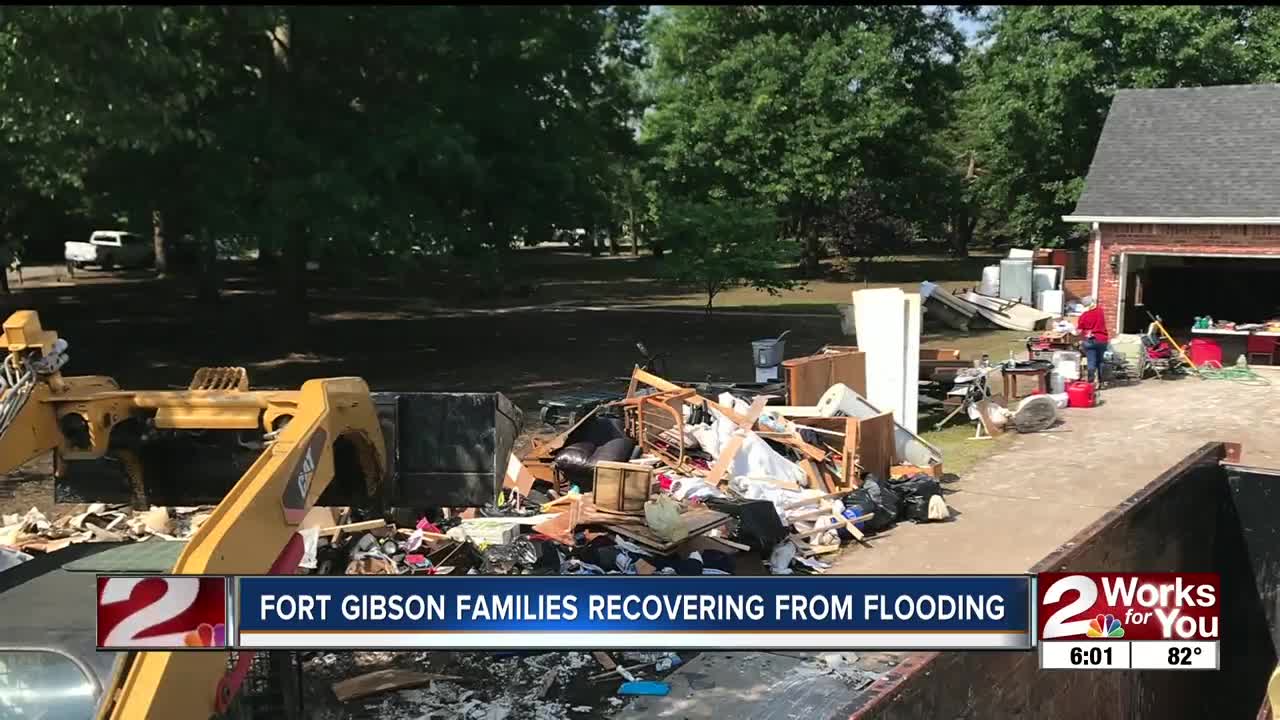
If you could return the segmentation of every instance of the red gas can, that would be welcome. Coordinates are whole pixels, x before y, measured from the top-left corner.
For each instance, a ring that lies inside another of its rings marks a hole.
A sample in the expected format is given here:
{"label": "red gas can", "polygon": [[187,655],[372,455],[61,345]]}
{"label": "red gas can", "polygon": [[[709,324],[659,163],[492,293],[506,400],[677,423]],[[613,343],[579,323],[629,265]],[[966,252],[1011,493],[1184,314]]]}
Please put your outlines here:
{"label": "red gas can", "polygon": [[1068,407],[1090,408],[1095,406],[1096,402],[1096,396],[1094,384],[1084,381],[1074,381],[1066,384],[1065,391],[1068,397]]}
{"label": "red gas can", "polygon": [[1211,361],[1219,367],[1222,367],[1222,351],[1220,346],[1214,341],[1202,338],[1194,338],[1187,346],[1189,358],[1195,366],[1200,367]]}

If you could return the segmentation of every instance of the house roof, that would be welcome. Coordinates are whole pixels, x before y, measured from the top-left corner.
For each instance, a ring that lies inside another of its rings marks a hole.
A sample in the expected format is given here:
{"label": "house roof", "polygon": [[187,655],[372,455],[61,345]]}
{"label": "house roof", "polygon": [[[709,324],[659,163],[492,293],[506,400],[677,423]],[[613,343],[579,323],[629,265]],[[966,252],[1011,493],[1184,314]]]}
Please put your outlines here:
{"label": "house roof", "polygon": [[1083,192],[1073,213],[1063,219],[1074,222],[1280,223],[1280,83],[1169,89],[1128,89],[1117,91],[1097,146]]}

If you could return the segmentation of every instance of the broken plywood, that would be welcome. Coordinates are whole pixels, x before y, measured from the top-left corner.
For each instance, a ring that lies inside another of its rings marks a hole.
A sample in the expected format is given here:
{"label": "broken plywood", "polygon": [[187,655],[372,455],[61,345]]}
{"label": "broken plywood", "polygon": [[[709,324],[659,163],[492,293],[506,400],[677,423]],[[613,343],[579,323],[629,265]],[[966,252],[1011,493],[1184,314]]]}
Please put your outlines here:
{"label": "broken plywood", "polygon": [[863,471],[874,474],[877,479],[882,482],[888,479],[890,467],[894,464],[894,441],[895,425],[891,414],[886,412],[859,420],[858,433],[858,459]]}

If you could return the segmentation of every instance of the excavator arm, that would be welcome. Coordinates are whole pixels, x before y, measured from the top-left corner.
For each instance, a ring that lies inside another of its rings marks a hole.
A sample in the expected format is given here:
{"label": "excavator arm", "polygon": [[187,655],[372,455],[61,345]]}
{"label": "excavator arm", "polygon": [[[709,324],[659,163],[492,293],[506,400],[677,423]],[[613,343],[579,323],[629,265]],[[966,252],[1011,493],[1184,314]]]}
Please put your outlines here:
{"label": "excavator arm", "polygon": [[[189,541],[173,569],[174,574],[258,574],[295,572],[303,545],[295,530],[313,504],[338,476],[376,498],[388,471],[388,455],[374,400],[365,382],[357,377],[309,380],[298,391],[250,391],[243,368],[201,368],[187,391],[121,391],[112,379],[100,377],[62,377],[60,370],[67,360],[67,343],[41,327],[35,311],[19,311],[4,323],[4,337],[9,353],[0,367],[0,470],[7,472],[51,450],[60,461],[113,462],[126,469],[137,504],[146,505],[143,458],[151,438],[186,433],[201,437],[217,432],[254,436],[263,449]],[[207,718],[228,708],[248,670],[253,654],[242,652],[230,670],[228,652],[130,652],[119,665],[101,706],[98,718]]]}
{"label": "excavator arm", "polygon": [[[308,381],[298,393],[293,417],[187,544],[174,568],[174,574],[261,574],[294,571],[300,556],[300,541],[294,541],[296,526],[335,476],[334,440],[342,439],[354,445],[364,469],[374,478],[382,475],[383,442],[369,390],[363,381],[354,377]],[[150,652],[133,655],[127,663],[99,717],[121,720],[137,718],[205,717],[226,710],[247,670],[249,656],[243,653],[233,670],[228,671],[228,655],[214,652]],[[286,550],[280,559],[264,551],[267,547]]]}
{"label": "excavator arm", "polygon": [[[130,502],[134,505],[219,503],[183,549],[173,574],[274,574],[295,572],[303,550],[296,529],[308,511],[324,495],[325,504],[356,504],[371,508],[480,506],[496,498],[521,421],[521,411],[498,393],[372,393],[360,378],[315,379],[296,390],[251,390],[244,368],[199,368],[187,390],[131,391],[102,376],[63,377],[61,370],[68,360],[68,343],[42,327],[35,311],[17,311],[3,323],[3,340],[9,353],[0,363],[0,472],[7,472],[53,450],[57,500],[77,502]],[[149,652],[124,655],[101,705],[99,719],[202,718],[228,710],[252,662],[253,653],[239,653],[230,669],[228,652]]]}

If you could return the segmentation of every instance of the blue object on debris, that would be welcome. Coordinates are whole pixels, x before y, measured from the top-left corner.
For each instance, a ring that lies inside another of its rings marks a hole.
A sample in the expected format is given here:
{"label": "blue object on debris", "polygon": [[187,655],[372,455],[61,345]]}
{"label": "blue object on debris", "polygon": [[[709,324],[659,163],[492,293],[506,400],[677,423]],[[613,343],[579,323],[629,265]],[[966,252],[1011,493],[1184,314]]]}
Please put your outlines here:
{"label": "blue object on debris", "polygon": [[635,681],[625,683],[620,687],[617,694],[624,695],[665,696],[670,693],[670,687],[667,683],[654,681]]}

